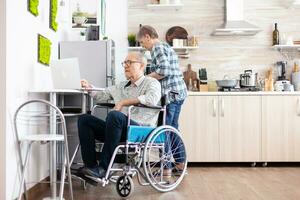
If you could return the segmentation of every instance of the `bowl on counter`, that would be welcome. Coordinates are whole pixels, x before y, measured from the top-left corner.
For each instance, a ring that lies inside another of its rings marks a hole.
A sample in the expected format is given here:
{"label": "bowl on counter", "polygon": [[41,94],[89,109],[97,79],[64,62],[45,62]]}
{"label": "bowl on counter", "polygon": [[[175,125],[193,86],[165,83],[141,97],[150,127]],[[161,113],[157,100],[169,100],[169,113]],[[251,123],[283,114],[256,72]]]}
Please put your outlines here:
{"label": "bowl on counter", "polygon": [[229,79],[228,76],[225,75],[223,79],[224,80],[216,80],[217,86],[220,88],[233,88],[238,84],[238,80],[234,79]]}

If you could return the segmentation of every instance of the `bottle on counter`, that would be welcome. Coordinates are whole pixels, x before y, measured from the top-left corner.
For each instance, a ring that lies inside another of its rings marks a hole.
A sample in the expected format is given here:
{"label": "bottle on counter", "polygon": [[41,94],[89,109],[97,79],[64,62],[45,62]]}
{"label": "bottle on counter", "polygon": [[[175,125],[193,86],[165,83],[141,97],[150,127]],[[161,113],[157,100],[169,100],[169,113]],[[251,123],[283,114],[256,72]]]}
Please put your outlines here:
{"label": "bottle on counter", "polygon": [[279,45],[279,33],[277,25],[277,23],[275,23],[275,28],[273,32],[273,45]]}

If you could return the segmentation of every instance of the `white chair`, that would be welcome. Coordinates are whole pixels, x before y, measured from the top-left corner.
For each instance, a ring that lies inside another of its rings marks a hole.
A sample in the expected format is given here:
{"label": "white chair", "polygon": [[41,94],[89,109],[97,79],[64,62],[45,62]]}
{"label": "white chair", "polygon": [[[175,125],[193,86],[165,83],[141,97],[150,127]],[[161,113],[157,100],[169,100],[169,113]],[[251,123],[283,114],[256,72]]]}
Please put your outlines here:
{"label": "white chair", "polygon": [[[25,173],[28,163],[28,159],[33,142],[34,143],[39,143],[44,144],[49,142],[52,147],[53,153],[52,151],[53,158],[50,157],[50,159],[56,158],[56,143],[58,142],[62,143],[63,147],[63,152],[60,152],[63,154],[64,160],[62,163],[60,183],[60,187],[59,198],[61,200],[63,199],[63,195],[66,172],[67,167],[69,189],[70,191],[70,198],[73,200],[73,195],[70,165],[68,145],[67,137],[66,124],[65,119],[62,112],[55,106],[49,102],[44,100],[29,100],[18,107],[14,115],[14,130],[18,144],[18,152],[20,165],[21,177],[20,186],[18,195],[18,199],[21,200],[22,196],[22,187],[24,187],[24,191],[25,197],[27,200],[26,190]],[[22,145],[28,145],[25,156],[24,161],[22,157],[21,150],[24,146]],[[56,166],[51,165],[50,169],[50,173],[56,170]],[[52,181],[51,185],[54,187],[50,187],[55,190],[54,195],[56,192],[56,181],[54,184]],[[53,194],[53,191],[50,192]]]}

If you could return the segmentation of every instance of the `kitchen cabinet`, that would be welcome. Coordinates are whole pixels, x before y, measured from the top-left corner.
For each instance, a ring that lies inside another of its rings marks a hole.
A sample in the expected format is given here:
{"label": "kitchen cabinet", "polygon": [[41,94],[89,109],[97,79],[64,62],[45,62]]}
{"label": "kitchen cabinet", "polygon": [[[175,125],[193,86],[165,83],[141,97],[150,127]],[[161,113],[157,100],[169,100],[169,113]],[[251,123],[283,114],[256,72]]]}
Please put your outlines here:
{"label": "kitchen cabinet", "polygon": [[225,162],[229,161],[244,162],[253,162],[260,161],[261,143],[261,96],[219,96],[219,126],[220,148],[220,161]]}
{"label": "kitchen cabinet", "polygon": [[259,161],[261,149],[260,150],[261,138],[260,134],[261,126],[261,116],[260,112],[261,108],[260,96],[254,96],[250,97],[246,96],[189,96],[185,102],[180,115],[180,131],[182,132],[188,154],[188,158],[190,162],[217,162],[222,161],[226,162],[233,161],[239,162],[248,161]]}
{"label": "kitchen cabinet", "polygon": [[219,161],[219,147],[218,118],[218,106],[217,104],[218,100],[218,96],[189,96],[185,101],[180,115],[179,124],[179,128],[183,136],[183,137],[187,151],[188,159],[191,162],[197,162],[201,161],[206,162],[212,162]]}
{"label": "kitchen cabinet", "polygon": [[263,96],[262,99],[262,160],[267,162],[276,161],[300,161],[300,95],[298,96]]}

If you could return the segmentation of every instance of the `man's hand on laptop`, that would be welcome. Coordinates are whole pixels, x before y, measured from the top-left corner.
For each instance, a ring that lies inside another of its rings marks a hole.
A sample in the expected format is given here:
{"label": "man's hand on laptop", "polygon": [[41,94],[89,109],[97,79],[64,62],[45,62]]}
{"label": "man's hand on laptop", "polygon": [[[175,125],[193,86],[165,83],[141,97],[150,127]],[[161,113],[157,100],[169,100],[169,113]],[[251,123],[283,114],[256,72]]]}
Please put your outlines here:
{"label": "man's hand on laptop", "polygon": [[83,79],[81,79],[81,87],[84,89],[91,89],[92,87],[87,80]]}

